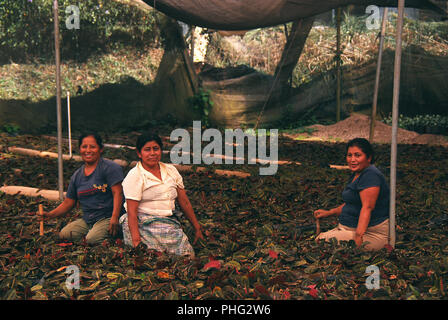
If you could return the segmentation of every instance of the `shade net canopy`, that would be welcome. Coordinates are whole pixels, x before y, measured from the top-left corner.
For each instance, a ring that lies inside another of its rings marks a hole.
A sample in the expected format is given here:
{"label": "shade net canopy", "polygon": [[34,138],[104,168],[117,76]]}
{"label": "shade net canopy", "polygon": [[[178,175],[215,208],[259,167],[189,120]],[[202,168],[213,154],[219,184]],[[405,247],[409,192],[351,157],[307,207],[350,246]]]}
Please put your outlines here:
{"label": "shade net canopy", "polygon": [[[171,17],[189,24],[206,28],[221,30],[246,30],[277,25],[326,12],[332,9],[348,5],[374,5],[392,7],[396,7],[398,2],[397,0],[289,0],[143,0],[149,5]],[[442,9],[428,0],[406,0],[406,7],[434,10],[443,13]]]}

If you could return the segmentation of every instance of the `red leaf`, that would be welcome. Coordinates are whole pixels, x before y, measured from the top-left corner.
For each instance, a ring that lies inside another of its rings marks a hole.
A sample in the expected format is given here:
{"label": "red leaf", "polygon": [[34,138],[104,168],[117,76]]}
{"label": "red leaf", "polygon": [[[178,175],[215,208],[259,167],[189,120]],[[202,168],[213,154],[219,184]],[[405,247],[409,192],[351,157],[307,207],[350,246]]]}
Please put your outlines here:
{"label": "red leaf", "polygon": [[261,297],[261,298],[265,299],[267,298],[271,299],[270,293],[269,292],[264,286],[260,285],[255,285],[255,292],[259,294]]}
{"label": "red leaf", "polygon": [[59,245],[57,246],[64,247],[73,245],[73,243],[60,243],[56,245]]}
{"label": "red leaf", "polygon": [[314,298],[318,298],[318,290],[316,289],[316,285],[310,285],[307,287],[311,290],[309,290],[309,295],[310,295]]}
{"label": "red leaf", "polygon": [[220,261],[218,260],[211,260],[211,261],[207,263],[204,267],[204,270],[209,270],[207,269],[213,268],[220,269],[221,265]]}
{"label": "red leaf", "polygon": [[388,244],[387,243],[384,247],[386,248],[388,253],[391,253],[393,251],[393,247]]}
{"label": "red leaf", "polygon": [[277,259],[278,257],[278,253],[270,249],[269,252],[269,256],[274,259]]}

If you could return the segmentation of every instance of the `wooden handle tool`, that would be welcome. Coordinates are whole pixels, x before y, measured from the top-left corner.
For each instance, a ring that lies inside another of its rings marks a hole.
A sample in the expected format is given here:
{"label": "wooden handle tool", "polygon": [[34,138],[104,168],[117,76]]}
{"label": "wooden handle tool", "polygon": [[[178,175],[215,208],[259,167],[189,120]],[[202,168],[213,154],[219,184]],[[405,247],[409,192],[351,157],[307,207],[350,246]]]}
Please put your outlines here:
{"label": "wooden handle tool", "polygon": [[[43,219],[41,220],[40,221],[40,236],[43,236],[44,234],[44,223]],[[43,216],[43,208],[42,204],[39,204],[39,215],[42,216]]]}
{"label": "wooden handle tool", "polygon": [[320,220],[318,219],[316,219],[316,236],[317,236],[319,235],[321,231],[320,230]]}

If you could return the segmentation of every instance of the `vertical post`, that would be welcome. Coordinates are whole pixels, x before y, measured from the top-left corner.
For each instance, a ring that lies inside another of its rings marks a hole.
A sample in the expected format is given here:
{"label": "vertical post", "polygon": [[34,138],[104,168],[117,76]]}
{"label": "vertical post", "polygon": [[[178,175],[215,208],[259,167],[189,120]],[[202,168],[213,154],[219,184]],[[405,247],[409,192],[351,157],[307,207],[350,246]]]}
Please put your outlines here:
{"label": "vertical post", "polygon": [[341,8],[337,8],[337,54],[336,58],[337,66],[337,87],[336,96],[337,104],[336,117],[336,121],[339,122],[340,121],[341,103]]}
{"label": "vertical post", "polygon": [[388,18],[388,9],[389,8],[385,7],[383,12],[381,32],[380,33],[380,40],[378,60],[377,65],[375,85],[374,90],[374,94],[372,108],[370,123],[370,131],[369,140],[372,144],[374,137],[374,131],[377,109],[377,105],[379,86],[381,70],[382,62],[382,58],[384,42],[385,35],[387,22]]}
{"label": "vertical post", "polygon": [[43,214],[43,206],[44,205],[40,204],[38,206],[39,211],[38,213],[41,217],[39,231],[39,235],[42,236],[44,235],[44,221],[42,216]]}
{"label": "vertical post", "polygon": [[61,92],[60,69],[60,62],[59,39],[59,30],[58,7],[58,1],[54,0],[53,4],[54,22],[54,31],[55,49],[56,71],[56,84],[57,116],[57,125],[58,147],[58,183],[59,197],[62,202],[63,199],[63,169],[62,146],[62,128],[61,105]]}
{"label": "vertical post", "polygon": [[69,157],[72,158],[72,148],[71,129],[71,119],[70,100],[70,91],[67,91],[67,109],[68,125],[68,129],[69,147]]}
{"label": "vertical post", "polygon": [[195,41],[195,31],[196,27],[192,25],[190,26],[191,34],[190,38],[191,40],[191,44],[190,48],[191,48],[190,54],[191,56],[191,62],[193,66],[194,64],[194,59]]}
{"label": "vertical post", "polygon": [[396,174],[397,152],[398,114],[399,100],[400,86],[401,64],[402,40],[403,19],[404,11],[404,6],[405,0],[398,0],[398,14],[396,36],[396,49],[395,53],[394,76],[393,101],[392,112],[392,130],[391,153],[390,185],[390,196],[389,227],[389,244],[394,248],[396,239],[395,230],[395,220],[396,198]]}

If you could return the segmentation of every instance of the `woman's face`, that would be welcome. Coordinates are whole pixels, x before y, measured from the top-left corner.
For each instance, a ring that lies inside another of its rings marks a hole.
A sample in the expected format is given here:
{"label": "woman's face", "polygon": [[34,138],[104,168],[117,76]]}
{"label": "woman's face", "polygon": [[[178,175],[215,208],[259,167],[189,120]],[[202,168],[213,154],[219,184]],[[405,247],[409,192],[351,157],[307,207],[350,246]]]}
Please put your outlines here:
{"label": "woman's face", "polygon": [[158,163],[161,159],[162,155],[162,150],[157,142],[153,141],[149,141],[144,145],[140,151],[137,151],[137,153],[142,162],[144,166],[148,167],[152,167],[158,164]]}
{"label": "woman's face", "polygon": [[369,166],[370,166],[371,162],[371,157],[367,158],[366,154],[358,147],[356,146],[352,146],[348,148],[346,158],[347,163],[351,171],[357,173],[361,172],[363,170]]}
{"label": "woman's face", "polygon": [[93,164],[97,162],[100,158],[103,149],[100,148],[96,140],[93,136],[86,136],[82,141],[82,143],[80,147],[80,153],[82,158],[85,163],[89,164]]}

